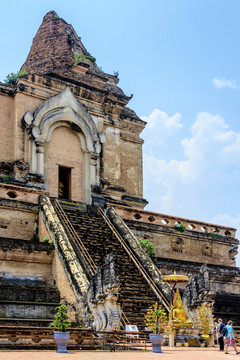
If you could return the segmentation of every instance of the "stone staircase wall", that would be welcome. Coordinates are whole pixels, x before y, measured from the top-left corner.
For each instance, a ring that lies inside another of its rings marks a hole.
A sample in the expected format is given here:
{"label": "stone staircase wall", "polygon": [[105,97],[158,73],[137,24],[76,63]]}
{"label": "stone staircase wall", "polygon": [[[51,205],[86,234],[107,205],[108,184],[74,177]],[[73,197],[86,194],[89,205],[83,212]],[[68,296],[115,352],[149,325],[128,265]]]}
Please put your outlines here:
{"label": "stone staircase wall", "polygon": [[136,266],[121,245],[111,230],[107,225],[102,217],[98,214],[94,208],[88,207],[88,212],[77,212],[65,211],[68,217],[91,256],[97,266],[103,265],[105,259],[109,253],[113,253],[115,265],[119,272],[120,288],[121,295],[120,300],[121,306],[131,324],[135,324],[141,329],[145,328],[144,320],[144,316],[148,307],[159,300],[152,291],[149,285],[143,277]]}
{"label": "stone staircase wall", "polygon": [[75,296],[75,301],[71,305],[73,310],[80,313],[85,322],[84,326],[89,326],[92,320],[87,309],[87,293],[89,282],[84,270],[72,246],[68,236],[57,215],[53,207],[49,198],[44,195],[39,196],[40,213],[41,219],[42,219],[48,233],[55,246],[56,256],[60,261],[64,270],[64,276],[68,282]]}
{"label": "stone staircase wall", "polygon": [[3,326],[47,326],[53,320],[56,306],[60,305],[60,295],[58,290],[54,284],[51,284],[45,280],[38,277],[31,276],[22,276],[12,275],[5,272],[0,272],[0,325]]}

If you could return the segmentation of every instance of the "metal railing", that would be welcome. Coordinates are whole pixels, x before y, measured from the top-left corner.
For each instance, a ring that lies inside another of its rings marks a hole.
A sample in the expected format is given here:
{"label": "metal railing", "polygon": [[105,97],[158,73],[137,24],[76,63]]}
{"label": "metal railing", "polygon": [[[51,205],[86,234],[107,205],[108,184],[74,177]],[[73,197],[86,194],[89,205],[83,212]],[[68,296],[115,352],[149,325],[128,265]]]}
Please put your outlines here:
{"label": "metal railing", "polygon": [[121,245],[135,264],[149,285],[151,290],[152,290],[157,297],[163,304],[168,311],[170,312],[170,304],[166,298],[156,285],[152,279],[142,265],[130,247],[122,237],[117,230],[113,225],[100,207],[98,207],[98,211],[99,213],[103,218],[106,223],[110,228],[116,237],[119,241]]}

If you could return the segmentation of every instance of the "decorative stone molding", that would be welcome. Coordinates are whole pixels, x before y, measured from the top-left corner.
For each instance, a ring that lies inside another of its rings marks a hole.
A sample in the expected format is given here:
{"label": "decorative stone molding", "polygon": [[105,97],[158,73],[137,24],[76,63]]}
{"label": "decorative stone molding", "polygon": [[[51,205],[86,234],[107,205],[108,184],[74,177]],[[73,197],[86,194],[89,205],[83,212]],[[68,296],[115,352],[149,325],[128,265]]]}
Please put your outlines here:
{"label": "decorative stone molding", "polygon": [[216,296],[215,292],[211,291],[210,288],[210,280],[208,267],[205,264],[201,266],[201,267],[198,275],[194,277],[194,276],[191,277],[189,282],[187,286],[185,287],[183,295],[183,301],[186,307],[187,306],[189,310],[190,309],[194,308],[204,302],[214,301],[214,297]]}
{"label": "decorative stone molding", "polygon": [[69,88],[67,88],[58,94],[51,97],[40,105],[33,114],[28,110],[23,117],[23,123],[26,127],[29,135],[29,173],[43,178],[46,177],[44,164],[47,160],[47,145],[51,138],[52,133],[57,127],[64,126],[72,129],[79,138],[79,145],[83,152],[83,165],[84,171],[83,184],[85,197],[83,200],[90,203],[90,195],[91,193],[90,184],[99,184],[98,171],[95,170],[100,168],[100,162],[99,155],[101,151],[102,145],[106,139],[105,135],[103,131],[98,132],[95,124],[92,118],[85,108],[73,94]]}
{"label": "decorative stone molding", "polygon": [[163,281],[161,272],[142,248],[139,243],[139,242],[123,220],[119,215],[115,209],[112,207],[108,209],[107,214],[113,224],[119,233],[127,243],[130,247],[139,260],[141,264],[145,270],[162,293],[170,304],[171,298],[171,290],[168,284]]}
{"label": "decorative stone molding", "polygon": [[51,203],[49,198],[42,194],[39,198],[40,214],[48,232],[55,245],[55,248],[64,268],[66,274],[76,297],[77,302],[86,326],[89,326],[89,315],[87,309],[87,291],[89,284],[88,280],[82,267],[76,256],[75,252],[59,219]]}
{"label": "decorative stone molding", "polygon": [[120,283],[115,269],[114,262],[112,254],[109,254],[106,259],[104,265],[98,268],[95,275],[90,282],[88,293],[88,301],[89,307],[94,317],[94,321],[93,326],[97,331],[118,330],[120,329],[121,310],[120,305],[118,302],[119,297]]}
{"label": "decorative stone molding", "polygon": [[[211,236],[215,240],[220,241],[224,241],[224,239],[229,237],[234,238],[236,233],[236,229],[231,227],[218,225],[199,221],[183,218],[173,216],[159,213],[155,213],[150,211],[132,208],[120,205],[116,205],[115,207],[118,212],[124,219],[129,220],[137,220],[140,222],[149,223],[160,226],[164,226],[169,228],[173,228],[174,232],[174,225],[177,223],[183,223],[186,227],[186,231],[189,231],[194,234],[196,232],[201,233],[205,236]],[[124,199],[125,194],[121,199]]]}

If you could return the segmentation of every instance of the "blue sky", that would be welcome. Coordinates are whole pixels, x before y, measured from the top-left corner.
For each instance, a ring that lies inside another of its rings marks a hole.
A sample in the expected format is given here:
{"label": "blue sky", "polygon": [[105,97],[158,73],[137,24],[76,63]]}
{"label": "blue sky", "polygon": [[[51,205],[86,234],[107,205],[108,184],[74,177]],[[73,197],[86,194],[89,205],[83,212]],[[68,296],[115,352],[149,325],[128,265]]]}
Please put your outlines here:
{"label": "blue sky", "polygon": [[142,135],[145,141],[144,148],[144,197],[149,201],[148,210],[232,226],[239,228],[240,218],[240,100],[240,26],[239,22],[240,4],[239,0],[128,0],[114,1],[110,0],[74,1],[20,1],[1,2],[1,14],[0,33],[1,43],[0,78],[2,82],[8,73],[17,71],[25,60],[30,48],[32,40],[46,12],[53,10],[73,26],[90,53],[97,58],[97,63],[106,72],[118,71],[120,79],[119,85],[127,95],[134,94],[133,98],[129,104],[148,124]]}

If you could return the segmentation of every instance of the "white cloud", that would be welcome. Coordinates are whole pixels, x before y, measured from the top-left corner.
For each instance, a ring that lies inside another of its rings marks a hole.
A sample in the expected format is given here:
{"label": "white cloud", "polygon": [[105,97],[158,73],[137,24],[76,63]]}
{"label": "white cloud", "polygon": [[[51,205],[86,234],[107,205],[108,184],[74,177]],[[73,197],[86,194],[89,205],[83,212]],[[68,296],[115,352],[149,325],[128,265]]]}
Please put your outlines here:
{"label": "white cloud", "polygon": [[239,163],[240,155],[240,133],[229,130],[229,126],[220,115],[213,115],[207,112],[203,112],[197,114],[195,123],[191,126],[190,130],[192,134],[192,137],[183,139],[182,144],[185,155],[191,160],[198,161],[203,160],[209,163],[213,159],[216,165],[220,160],[223,165],[224,161],[232,162],[237,160]]}
{"label": "white cloud", "polygon": [[239,85],[237,85],[236,80],[231,80],[223,78],[222,79],[216,78],[215,77],[212,81],[213,86],[217,88],[218,89],[224,88],[225,87],[230,88],[235,90],[239,88]]}
{"label": "white cloud", "polygon": [[[172,156],[169,160],[162,156],[162,152],[154,147],[154,139],[156,135],[156,130],[154,126],[150,126],[143,137],[145,141],[143,154],[144,158],[144,195],[150,203],[149,209],[159,212],[170,213],[178,216],[193,217],[193,213],[202,213],[202,220],[209,220],[209,215],[206,215],[206,211],[210,212],[211,207],[213,212],[211,216],[218,211],[224,211],[231,203],[230,198],[238,196],[239,192],[240,174],[240,132],[233,131],[226,122],[220,115],[214,115],[207,112],[203,112],[196,115],[196,119],[190,128],[190,136],[183,138],[178,137],[178,146],[175,150],[176,135],[173,142],[170,133],[168,140],[164,146],[164,152],[169,151]],[[206,210],[204,209],[198,211],[194,209],[205,205]],[[177,118],[182,119],[179,113]],[[167,114],[164,119],[169,118]],[[181,147],[179,152],[179,143]],[[233,193],[237,195],[232,195],[231,190]],[[223,218],[223,225],[225,225]]]}
{"label": "white cloud", "polygon": [[162,148],[164,147],[169,138],[178,133],[183,126],[181,122],[181,113],[176,113],[172,116],[168,116],[168,114],[158,109],[154,109],[150,115],[141,117],[141,119],[147,122],[147,125],[142,134],[142,136],[145,140],[146,145]]}
{"label": "white cloud", "polygon": [[183,126],[180,122],[181,118],[181,114],[180,113],[176,113],[176,114],[172,116],[168,116],[167,113],[164,112],[158,109],[154,109],[152,113],[148,116],[144,116],[140,118],[148,123],[148,127],[149,129],[158,128],[164,128],[168,130],[169,131],[175,130],[180,128]]}

